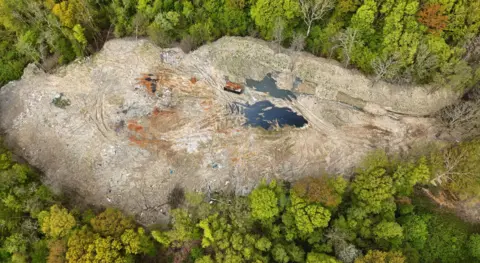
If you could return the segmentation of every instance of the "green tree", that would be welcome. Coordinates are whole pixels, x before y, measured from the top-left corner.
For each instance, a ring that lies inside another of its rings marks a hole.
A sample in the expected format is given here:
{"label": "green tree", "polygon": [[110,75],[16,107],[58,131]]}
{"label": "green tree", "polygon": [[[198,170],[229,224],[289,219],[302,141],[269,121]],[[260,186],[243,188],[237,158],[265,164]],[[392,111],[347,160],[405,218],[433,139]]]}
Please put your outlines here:
{"label": "green tree", "polygon": [[3,40],[0,43],[0,86],[2,86],[8,82],[12,80],[18,79],[23,73],[23,69],[27,62],[27,57],[23,56],[16,50],[15,45],[15,41],[16,37],[10,33],[0,31],[0,36]]}
{"label": "green tree", "polygon": [[421,157],[416,164],[408,163],[404,164],[400,164],[396,169],[392,176],[394,180],[394,184],[395,190],[398,195],[406,196],[410,196],[413,192],[413,188],[416,184],[421,183],[427,183],[431,176],[430,174],[430,170],[427,164],[427,160],[425,157]]}
{"label": "green tree", "polygon": [[390,222],[382,221],[374,227],[373,232],[376,242],[380,245],[386,248],[390,247],[396,247],[400,246],[404,236],[402,227],[396,222]]}
{"label": "green tree", "polygon": [[286,246],[287,253],[289,257],[292,262],[296,262],[303,263],[305,260],[305,252],[302,248],[302,247],[295,245],[295,243],[291,243]]}
{"label": "green tree", "polygon": [[363,5],[358,8],[356,12],[352,17],[350,23],[352,29],[359,33],[359,38],[357,44],[353,46],[352,55],[352,62],[356,63],[356,65],[366,72],[371,72],[371,64],[374,58],[376,57],[374,48],[378,45],[378,40],[374,37],[375,33],[374,23],[377,11],[377,3],[373,0],[365,0]]}
{"label": "green tree", "polygon": [[477,1],[458,1],[454,3],[452,8],[448,14],[447,29],[444,33],[444,38],[452,41],[459,44],[473,35],[478,34],[479,30],[478,24],[480,20],[480,14],[479,16],[480,7],[480,3]]}
{"label": "green tree", "polygon": [[[250,16],[249,18],[248,13],[245,8],[245,3],[241,1],[235,0],[225,1],[225,2],[220,13],[221,15],[219,18],[219,24],[222,25],[222,34],[231,35],[246,35],[249,26],[250,20]],[[233,2],[237,1],[237,3]]]}
{"label": "green tree", "polygon": [[130,261],[122,255],[122,245],[120,241],[116,239],[111,236],[104,238],[99,238],[95,239],[94,244],[93,242],[95,256],[93,262],[113,262],[126,263]]}
{"label": "green tree", "polygon": [[273,35],[273,30],[275,26],[277,19],[281,19],[285,23],[288,30],[287,31],[291,29],[294,24],[298,23],[298,18],[300,15],[300,7],[298,1],[290,0],[281,0],[277,1],[271,0],[255,0],[252,5],[250,13],[256,25],[259,29],[261,34],[268,40],[272,39]]}
{"label": "green tree", "polygon": [[27,252],[27,248],[28,242],[26,237],[19,233],[16,233],[6,238],[4,243],[3,248],[7,252],[13,254],[17,253],[18,254],[24,254]]}
{"label": "green tree", "polygon": [[83,263],[92,262],[118,262],[123,263],[131,262],[132,258],[129,254],[134,254],[142,249],[141,241],[139,242],[134,238],[132,239],[128,232],[124,238],[126,246],[125,248],[121,240],[113,236],[109,236],[103,237],[96,233],[94,233],[86,227],[83,227],[82,229],[74,231],[68,240],[66,257],[67,261],[72,263],[75,262]]}
{"label": "green tree", "polygon": [[415,215],[409,215],[399,220],[402,224],[402,228],[404,229],[403,233],[405,237],[405,241],[409,243],[412,247],[419,250],[423,249],[428,237],[428,230],[427,225],[425,221],[421,216]]}
{"label": "green tree", "polygon": [[172,225],[171,230],[165,232],[157,231],[152,231],[152,235],[155,240],[161,244],[168,247],[172,242],[174,246],[181,246],[184,242],[193,240],[198,234],[196,223],[192,219],[187,211],[180,209],[175,209],[171,211],[171,215],[174,220]]}
{"label": "green tree", "polygon": [[405,257],[399,252],[386,252],[375,250],[369,250],[367,254],[364,256],[356,259],[354,263],[404,263],[405,261]]}
{"label": "green tree", "polygon": [[38,32],[36,32],[32,30],[29,30],[25,32],[18,38],[18,40],[16,44],[16,48],[18,52],[27,57],[33,61],[37,62],[41,59],[41,55],[39,51],[38,51],[36,47],[37,47],[36,43],[38,42]]}
{"label": "green tree", "polygon": [[327,227],[330,220],[331,215],[330,211],[323,207],[319,205],[314,203],[310,204],[301,198],[297,197],[295,193],[290,194],[291,200],[291,205],[287,209],[288,212],[292,214],[295,221],[295,224],[299,232],[303,234],[310,234],[319,229]]}
{"label": "green tree", "polygon": [[322,253],[318,253],[313,252],[309,253],[308,253],[306,261],[306,263],[339,263],[341,262],[335,259],[335,258]]}
{"label": "green tree", "polygon": [[136,232],[134,229],[128,229],[123,233],[121,237],[121,241],[127,254],[152,254],[155,249],[154,245],[149,236],[145,232],[144,228],[138,228]]}
{"label": "green tree", "polygon": [[195,263],[214,263],[214,262],[211,258],[210,256],[204,256],[200,258],[196,260],[195,259]]}
{"label": "green tree", "polygon": [[56,3],[54,1],[48,0],[46,2],[47,7],[51,8],[52,13],[57,16],[62,24],[63,25],[70,28],[73,28],[77,21],[75,15],[79,10],[78,11],[78,6],[76,1],[69,1],[67,0]]}
{"label": "green tree", "polygon": [[132,20],[136,12],[136,6],[137,0],[112,0],[111,3],[111,8],[115,14],[112,18],[112,21],[115,26],[114,34],[118,37],[124,36],[133,33],[133,27]]}
{"label": "green tree", "polygon": [[272,245],[272,244],[268,238],[264,237],[262,237],[256,241],[255,246],[258,250],[266,252],[267,251],[269,251]]}
{"label": "green tree", "polygon": [[39,214],[39,219],[41,227],[42,232],[48,236],[54,239],[62,238],[66,236],[72,228],[76,225],[76,221],[73,215],[70,214],[67,209],[59,207],[58,205],[53,205],[49,211],[44,211]]}
{"label": "green tree", "polygon": [[[35,242],[32,245],[33,250],[31,254],[31,262],[34,263],[44,263],[49,255],[49,251],[48,244],[46,240],[39,240]],[[64,252],[62,256],[64,257]]]}
{"label": "green tree", "polygon": [[385,168],[377,167],[362,171],[358,174],[356,176],[352,184],[353,197],[357,205],[368,213],[380,213],[385,202],[393,199],[394,192],[393,181],[391,177],[389,177]]}
{"label": "green tree", "polygon": [[390,8],[384,6],[390,4],[390,1],[386,2],[383,7],[381,10],[382,13],[387,13],[385,20],[385,24],[383,28],[383,44],[382,52],[383,56],[388,57],[395,54],[396,58],[396,67],[404,67],[410,65],[414,62],[414,58],[422,32],[416,19],[416,14],[419,6],[419,2],[415,0],[402,0],[397,2]]}
{"label": "green tree", "polygon": [[280,211],[278,205],[279,200],[278,199],[275,192],[271,189],[265,186],[264,187],[260,187],[253,190],[249,197],[250,202],[250,206],[252,210],[252,217],[256,219],[261,220],[268,221],[273,219],[279,215]]}
{"label": "green tree", "polygon": [[41,253],[46,253],[46,246],[41,247],[39,241],[42,237],[37,223],[35,219],[42,210],[50,206],[53,201],[53,197],[50,191],[46,187],[41,185],[37,174],[25,164],[21,164],[15,163],[10,152],[4,149],[1,145],[1,137],[0,140],[0,262],[29,262],[42,257]]}
{"label": "green tree", "polygon": [[81,45],[83,51],[88,43],[84,33],[85,31],[85,30],[80,24],[76,24],[72,29],[73,31],[73,35],[76,41]]}
{"label": "green tree", "polygon": [[105,237],[109,236],[120,237],[127,229],[131,229],[135,228],[134,221],[130,218],[126,216],[120,211],[116,209],[111,208],[107,208],[105,211],[97,215],[95,218],[91,219],[90,223],[94,231]]}
{"label": "green tree", "polygon": [[84,226],[81,230],[75,230],[72,234],[68,239],[66,258],[69,263],[82,263],[93,262],[95,257],[93,249],[95,240],[100,236],[94,233]]}
{"label": "green tree", "polygon": [[208,41],[209,41],[213,40],[213,36],[214,26],[213,21],[209,20],[203,23],[196,23],[191,26],[188,30],[189,35],[192,37],[194,47],[196,47]]}
{"label": "green tree", "polygon": [[276,244],[272,249],[272,251],[271,251],[273,259],[277,262],[281,263],[285,263],[289,262],[290,258],[288,256],[287,252],[282,245],[278,244]]}
{"label": "green tree", "polygon": [[425,244],[424,249],[420,251],[422,262],[430,263],[437,262],[464,262],[469,261],[469,253],[467,245],[468,235],[468,230],[465,225],[460,223],[459,220],[450,216],[446,216],[435,214],[431,214],[427,221],[428,231],[429,235]]}
{"label": "green tree", "polygon": [[474,76],[472,68],[468,64],[467,62],[457,57],[452,57],[440,67],[440,72],[434,76],[434,81],[436,85],[448,87],[451,89],[461,91],[473,84],[472,81],[475,81]]}
{"label": "green tree", "polygon": [[480,260],[480,235],[478,234],[472,234],[469,239],[468,245],[470,250],[471,255],[478,260]]}
{"label": "green tree", "polygon": [[358,30],[362,36],[364,40],[371,40],[368,38],[372,37],[375,32],[373,25],[377,11],[377,3],[373,0],[366,0],[360,8],[356,11],[355,15],[352,16],[350,24],[351,24],[353,28]]}

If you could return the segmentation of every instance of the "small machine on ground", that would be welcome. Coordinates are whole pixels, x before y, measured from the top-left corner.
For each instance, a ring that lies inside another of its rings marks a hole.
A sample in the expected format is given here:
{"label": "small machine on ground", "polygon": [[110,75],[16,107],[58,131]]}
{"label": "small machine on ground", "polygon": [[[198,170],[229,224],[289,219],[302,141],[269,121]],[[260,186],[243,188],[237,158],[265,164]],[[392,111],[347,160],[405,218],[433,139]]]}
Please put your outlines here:
{"label": "small machine on ground", "polygon": [[244,90],[244,86],[238,83],[235,83],[227,80],[226,83],[225,87],[224,85],[224,90],[227,91],[237,94],[242,94]]}

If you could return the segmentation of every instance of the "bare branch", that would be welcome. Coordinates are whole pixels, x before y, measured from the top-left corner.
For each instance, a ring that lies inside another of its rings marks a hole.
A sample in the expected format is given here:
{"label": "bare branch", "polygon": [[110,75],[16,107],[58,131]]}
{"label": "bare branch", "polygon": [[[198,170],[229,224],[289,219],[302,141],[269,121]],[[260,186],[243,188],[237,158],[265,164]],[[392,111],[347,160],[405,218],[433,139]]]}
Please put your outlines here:
{"label": "bare branch", "polygon": [[395,53],[394,55],[384,58],[378,57],[374,59],[371,63],[371,65],[376,75],[372,83],[372,87],[379,81],[383,79],[392,79],[396,72],[395,71],[395,67],[394,67],[397,63],[398,59],[397,61],[398,56]]}
{"label": "bare branch", "polygon": [[476,63],[480,62],[480,35],[470,40],[465,46],[466,52],[464,58],[464,60],[469,62],[472,63]]}
{"label": "bare branch", "polygon": [[284,38],[284,30],[285,28],[283,20],[281,18],[277,18],[273,30],[273,42],[277,44],[278,46],[278,52],[280,51],[281,43],[283,42]]}
{"label": "bare branch", "polygon": [[455,170],[458,166],[467,156],[467,149],[460,149],[460,152],[453,151],[452,149],[448,149],[443,152],[443,172],[439,174],[435,175],[434,179],[431,179],[430,183],[436,186],[444,183],[453,181],[453,175],[457,175],[468,176],[473,176],[473,174],[466,172],[463,173],[455,172]]}
{"label": "bare branch", "polygon": [[475,102],[469,102],[465,102],[449,106],[442,110],[441,117],[445,124],[450,128],[454,128],[463,123],[470,121],[476,117],[480,115],[480,109]]}
{"label": "bare branch", "polygon": [[448,106],[444,108],[438,113],[438,117],[450,130],[457,134],[461,135],[462,138],[474,138],[480,135],[480,92],[478,88],[469,92],[467,95],[468,100],[462,100],[455,104]]}
{"label": "bare branch", "polygon": [[301,51],[304,49],[305,45],[305,41],[306,37],[304,34],[300,33],[295,33],[292,40],[290,48],[295,51]]}
{"label": "bare branch", "polygon": [[303,19],[308,28],[307,31],[307,37],[310,35],[311,27],[314,21],[321,20],[325,16],[327,12],[333,9],[335,5],[335,0],[299,0],[301,11],[303,15]]}
{"label": "bare branch", "polygon": [[336,45],[332,47],[331,52],[331,56],[338,47],[342,49],[343,58],[345,65],[345,67],[348,67],[350,63],[351,57],[351,55],[356,44],[359,43],[358,36],[358,30],[350,28],[345,29],[347,30],[341,32],[334,38],[334,42],[338,43]]}
{"label": "bare branch", "polygon": [[414,66],[414,73],[419,80],[424,80],[431,76],[432,72],[436,71],[439,65],[437,56],[434,53],[433,54],[425,43],[421,43],[418,47],[416,54]]}

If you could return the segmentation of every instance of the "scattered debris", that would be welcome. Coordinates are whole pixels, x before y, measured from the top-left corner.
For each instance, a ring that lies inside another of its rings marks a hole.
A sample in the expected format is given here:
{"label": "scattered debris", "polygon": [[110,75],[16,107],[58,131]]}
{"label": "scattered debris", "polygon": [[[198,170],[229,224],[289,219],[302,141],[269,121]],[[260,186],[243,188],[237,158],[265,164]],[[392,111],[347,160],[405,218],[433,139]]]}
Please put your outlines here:
{"label": "scattered debris", "polygon": [[226,83],[225,87],[224,85],[224,90],[227,91],[238,94],[242,94],[242,93],[244,89],[243,85],[239,84],[240,83],[235,83],[227,80]]}
{"label": "scattered debris", "polygon": [[130,131],[140,132],[144,129],[142,125],[140,125],[135,121],[129,121],[128,126],[127,126]]}
{"label": "scattered debris", "polygon": [[213,106],[213,101],[211,100],[204,100],[206,101],[202,101],[200,104],[202,107],[204,111],[209,111]]}
{"label": "scattered debris", "polygon": [[115,128],[115,132],[118,133],[123,129],[125,125],[125,121],[124,120],[120,120],[117,124],[116,122]]}
{"label": "scattered debris", "polygon": [[158,116],[161,112],[159,108],[157,107],[155,107],[152,113],[154,117],[155,116]]}
{"label": "scattered debris", "polygon": [[316,91],[316,85],[313,83],[308,81],[304,81],[298,77],[296,77],[293,83],[293,86],[292,91],[296,93],[307,95],[315,95]]}
{"label": "scattered debris", "polygon": [[160,55],[160,59],[162,63],[168,64],[174,66],[178,65],[178,64],[181,59],[181,54],[178,52],[174,50],[166,50],[168,51],[163,51]]}
{"label": "scattered debris", "polygon": [[293,83],[293,88],[291,89],[295,91],[299,86],[300,85],[304,82],[303,81],[301,78],[297,77],[295,77],[295,79]]}
{"label": "scattered debris", "polygon": [[140,78],[135,79],[138,80],[137,85],[139,85],[145,87],[149,93],[154,94],[157,90],[159,76],[152,74],[145,74]]}
{"label": "scattered debris", "polygon": [[59,93],[61,94],[57,94],[52,101],[52,104],[57,107],[63,109],[67,108],[66,107],[71,105],[71,101],[69,99],[65,98],[63,93]]}

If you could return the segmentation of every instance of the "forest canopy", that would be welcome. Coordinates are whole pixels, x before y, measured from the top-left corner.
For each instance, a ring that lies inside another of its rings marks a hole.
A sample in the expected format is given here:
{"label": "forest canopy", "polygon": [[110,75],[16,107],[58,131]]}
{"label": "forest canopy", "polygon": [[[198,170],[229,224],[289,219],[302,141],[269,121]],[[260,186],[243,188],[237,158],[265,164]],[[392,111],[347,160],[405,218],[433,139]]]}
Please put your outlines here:
{"label": "forest canopy", "polygon": [[48,69],[54,65],[67,63],[79,57],[94,53],[110,37],[147,36],[160,46],[179,45],[187,51],[226,35],[261,37],[298,50],[303,48],[316,55],[335,58],[348,67],[355,67],[374,76],[375,81],[382,80],[397,83],[432,83],[438,86],[461,90],[470,87],[479,80],[480,40],[479,32],[480,22],[480,2],[475,0],[456,1],[450,0],[286,0],[73,0],[0,0],[0,85],[19,77],[24,66],[30,62],[36,62]]}
{"label": "forest canopy", "polygon": [[[382,151],[373,152],[358,166],[351,181],[340,175],[318,174],[291,182],[276,181],[262,182],[246,196],[237,196],[229,192],[197,193],[185,192],[176,186],[168,198],[170,223],[144,227],[137,224],[133,218],[114,208],[98,209],[82,209],[54,194],[40,182],[40,175],[27,165],[18,163],[10,152],[0,148],[0,262],[69,262],[134,262],[237,263],[248,262],[265,263],[269,262],[328,263],[385,263],[422,262],[431,263],[480,262],[480,225],[467,223],[445,209],[438,209],[423,191],[433,189],[441,184],[441,190],[472,200],[478,196],[479,175],[461,180],[447,180],[438,183],[438,177],[445,174],[445,167],[437,165],[463,156],[452,171],[476,172],[479,142],[473,141],[434,150],[429,156],[409,157],[388,156]],[[441,163],[439,158],[451,158]]]}

